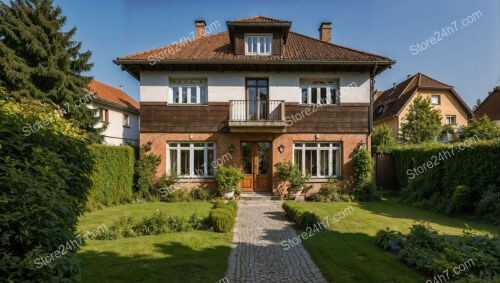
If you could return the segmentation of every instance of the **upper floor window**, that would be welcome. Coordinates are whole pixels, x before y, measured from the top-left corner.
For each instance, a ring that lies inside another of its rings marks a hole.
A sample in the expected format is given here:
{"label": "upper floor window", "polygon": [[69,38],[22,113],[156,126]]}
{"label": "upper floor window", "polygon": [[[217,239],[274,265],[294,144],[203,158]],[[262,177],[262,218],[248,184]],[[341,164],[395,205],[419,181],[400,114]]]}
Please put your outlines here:
{"label": "upper floor window", "polygon": [[440,95],[432,95],[431,98],[431,104],[438,105],[440,104]]}
{"label": "upper floor window", "polygon": [[446,124],[448,124],[455,125],[456,123],[456,115],[447,115],[446,118]]}
{"label": "upper floor window", "polygon": [[123,114],[123,127],[127,127],[126,128],[130,127],[130,118],[128,114]]}
{"label": "upper floor window", "polygon": [[171,80],[172,99],[172,103],[181,104],[207,104],[208,102],[206,81],[202,80]]}
{"label": "upper floor window", "polygon": [[272,51],[272,36],[270,35],[246,35],[245,38],[245,54],[248,55],[271,55]]}
{"label": "upper floor window", "polygon": [[302,84],[302,94],[301,103],[306,104],[339,104],[338,87],[336,83],[326,82],[316,82],[309,84]]}
{"label": "upper floor window", "polygon": [[102,123],[109,123],[109,114],[108,109],[100,108],[98,109],[99,121]]}

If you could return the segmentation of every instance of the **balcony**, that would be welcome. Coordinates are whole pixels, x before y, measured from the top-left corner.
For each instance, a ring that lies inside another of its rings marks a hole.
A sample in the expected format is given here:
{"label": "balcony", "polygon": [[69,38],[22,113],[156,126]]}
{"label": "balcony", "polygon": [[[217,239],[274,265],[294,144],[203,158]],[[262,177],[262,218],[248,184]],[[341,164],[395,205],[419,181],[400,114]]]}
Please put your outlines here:
{"label": "balcony", "polygon": [[253,101],[249,100],[231,100],[229,103],[229,127],[231,132],[261,132],[280,133],[285,132],[285,102],[277,100],[260,101],[256,100]]}

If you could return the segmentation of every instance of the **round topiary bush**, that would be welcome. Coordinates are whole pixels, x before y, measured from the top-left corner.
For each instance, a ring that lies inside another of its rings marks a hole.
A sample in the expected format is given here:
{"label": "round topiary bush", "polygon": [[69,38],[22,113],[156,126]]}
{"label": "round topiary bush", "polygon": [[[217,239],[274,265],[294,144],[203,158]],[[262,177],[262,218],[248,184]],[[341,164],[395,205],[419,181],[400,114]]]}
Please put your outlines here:
{"label": "round topiary bush", "polygon": [[235,218],[231,210],[232,209],[222,208],[215,208],[217,209],[213,209],[210,211],[210,215],[209,217],[213,227],[214,231],[219,232],[229,232],[234,228],[235,222]]}

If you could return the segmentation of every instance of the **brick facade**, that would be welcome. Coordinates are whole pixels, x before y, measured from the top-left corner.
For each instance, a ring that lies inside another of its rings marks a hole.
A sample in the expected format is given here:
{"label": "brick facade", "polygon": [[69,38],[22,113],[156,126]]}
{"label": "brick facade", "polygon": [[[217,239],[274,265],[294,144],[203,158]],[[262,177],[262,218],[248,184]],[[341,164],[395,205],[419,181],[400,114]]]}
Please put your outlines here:
{"label": "brick facade", "polygon": [[[161,161],[157,174],[159,176],[166,173],[166,163],[167,159],[166,150],[166,143],[175,141],[190,142],[216,142],[216,157],[218,161],[224,160],[224,165],[241,165],[241,141],[264,141],[271,142],[272,151],[271,152],[273,183],[272,190],[274,194],[285,194],[286,192],[280,184],[275,180],[276,171],[274,165],[279,162],[288,161],[293,159],[293,142],[339,142],[342,148],[341,155],[341,182],[351,182],[353,173],[352,154],[360,142],[370,144],[369,137],[365,134],[286,134],[276,134],[260,133],[256,134],[228,133],[141,133],[141,144],[145,144],[149,141],[153,142],[150,152],[160,155]],[[191,188],[199,186],[214,190],[216,185],[213,179],[184,179],[183,181],[185,188]],[[321,184],[327,181],[326,179],[312,179],[309,184],[314,187],[308,192],[314,192],[318,190]],[[281,154],[278,149],[280,145],[284,145],[284,150]],[[234,151],[230,152],[231,145],[234,147]]]}

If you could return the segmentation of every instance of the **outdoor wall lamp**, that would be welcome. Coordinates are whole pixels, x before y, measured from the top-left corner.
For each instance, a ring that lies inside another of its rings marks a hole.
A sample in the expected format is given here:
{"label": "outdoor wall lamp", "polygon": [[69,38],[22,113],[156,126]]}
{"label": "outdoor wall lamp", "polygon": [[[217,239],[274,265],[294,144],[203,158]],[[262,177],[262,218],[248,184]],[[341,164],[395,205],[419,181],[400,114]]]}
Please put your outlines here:
{"label": "outdoor wall lamp", "polygon": [[234,152],[235,148],[233,145],[230,145],[229,150],[231,153]]}
{"label": "outdoor wall lamp", "polygon": [[153,143],[150,139],[147,143],[146,141],[145,150],[147,151],[151,150],[151,148]]}
{"label": "outdoor wall lamp", "polygon": [[282,144],[278,147],[278,151],[281,153],[285,152],[284,151],[284,145]]}

